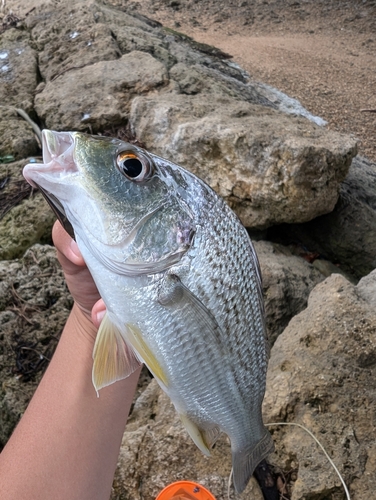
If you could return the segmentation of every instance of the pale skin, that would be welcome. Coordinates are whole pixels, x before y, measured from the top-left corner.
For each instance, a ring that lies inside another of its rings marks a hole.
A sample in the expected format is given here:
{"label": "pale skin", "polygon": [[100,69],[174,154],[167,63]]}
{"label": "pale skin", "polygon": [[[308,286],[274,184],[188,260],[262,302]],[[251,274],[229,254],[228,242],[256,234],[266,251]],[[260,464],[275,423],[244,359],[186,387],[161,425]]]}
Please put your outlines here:
{"label": "pale skin", "polygon": [[91,381],[92,353],[97,331],[106,309],[76,244],[57,221],[53,229],[53,238],[67,283],[75,302],[52,360],[25,413],[0,456],[0,499],[5,500],[101,500],[109,498],[122,437],[138,380],[140,369],[127,378],[101,390],[98,398]]}

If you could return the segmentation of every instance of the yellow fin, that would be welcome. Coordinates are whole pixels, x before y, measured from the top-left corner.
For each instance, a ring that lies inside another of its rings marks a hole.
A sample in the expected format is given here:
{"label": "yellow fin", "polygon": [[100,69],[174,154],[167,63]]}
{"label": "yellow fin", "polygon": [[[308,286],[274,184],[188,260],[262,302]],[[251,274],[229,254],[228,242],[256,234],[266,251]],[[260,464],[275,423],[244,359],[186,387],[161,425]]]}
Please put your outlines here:
{"label": "yellow fin", "polygon": [[97,392],[102,388],[127,377],[139,367],[140,363],[131,349],[124,340],[122,335],[118,328],[112,323],[107,313],[106,313],[99,328],[93,352],[93,365],[92,376],[93,384]]}
{"label": "yellow fin", "polygon": [[210,451],[204,439],[203,433],[196,424],[185,415],[179,414],[183,424],[191,438],[199,449],[201,450],[204,455],[209,456],[211,455]]}
{"label": "yellow fin", "polygon": [[155,356],[143,338],[142,333],[138,326],[133,324],[128,323],[126,326],[131,336],[129,341],[134,348],[139,354],[142,359],[153,374],[153,375],[167,387],[168,385],[168,379],[162,368],[159,363]]}

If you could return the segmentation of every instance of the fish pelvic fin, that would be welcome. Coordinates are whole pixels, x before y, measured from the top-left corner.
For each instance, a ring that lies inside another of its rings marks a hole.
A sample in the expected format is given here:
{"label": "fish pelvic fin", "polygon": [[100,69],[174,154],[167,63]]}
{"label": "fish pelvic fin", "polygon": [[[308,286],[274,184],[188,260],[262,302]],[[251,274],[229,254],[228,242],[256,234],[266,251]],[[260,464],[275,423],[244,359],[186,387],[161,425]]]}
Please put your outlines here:
{"label": "fish pelvic fin", "polygon": [[93,384],[97,392],[102,388],[127,377],[139,367],[140,363],[136,357],[131,347],[125,341],[120,331],[109,318],[108,313],[106,313],[100,325],[95,342],[93,353],[93,363],[92,378]]}
{"label": "fish pelvic fin", "polygon": [[205,440],[204,433],[190,418],[180,412],[179,415],[182,422],[189,435],[196,445],[202,452],[205,456],[210,456],[211,454],[209,447]]}
{"label": "fish pelvic fin", "polygon": [[255,447],[254,445],[237,450],[232,450],[233,481],[235,489],[238,494],[242,493],[246,487],[257,465],[271,453],[274,449],[274,444],[269,432],[265,429],[262,438],[257,443]]}

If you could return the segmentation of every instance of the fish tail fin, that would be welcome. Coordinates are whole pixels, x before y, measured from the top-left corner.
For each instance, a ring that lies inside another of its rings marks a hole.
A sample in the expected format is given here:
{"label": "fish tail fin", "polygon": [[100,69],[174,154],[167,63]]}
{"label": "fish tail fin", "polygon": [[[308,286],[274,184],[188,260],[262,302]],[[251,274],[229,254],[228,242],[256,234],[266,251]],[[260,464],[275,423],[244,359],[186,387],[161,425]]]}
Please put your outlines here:
{"label": "fish tail fin", "polygon": [[264,433],[261,439],[260,439],[255,446],[254,443],[244,448],[238,449],[233,449],[232,454],[233,480],[235,489],[238,494],[242,493],[246,487],[257,465],[271,453],[274,449],[274,444],[270,434],[265,428]]}

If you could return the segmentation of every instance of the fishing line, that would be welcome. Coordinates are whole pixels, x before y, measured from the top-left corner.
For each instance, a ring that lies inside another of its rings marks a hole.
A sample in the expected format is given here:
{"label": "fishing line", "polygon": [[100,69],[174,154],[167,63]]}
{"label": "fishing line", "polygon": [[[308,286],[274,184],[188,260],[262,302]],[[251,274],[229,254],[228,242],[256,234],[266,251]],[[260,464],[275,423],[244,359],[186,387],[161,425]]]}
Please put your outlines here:
{"label": "fishing line", "polygon": [[341,482],[346,494],[347,500],[351,500],[349,492],[344,480],[336,466],[318,439],[314,436],[312,432],[301,424],[295,423],[279,422],[281,423],[273,423],[265,424],[266,427],[275,426],[296,426],[302,429],[311,436],[313,440],[317,443],[322,450],[326,457],[338,476]]}

